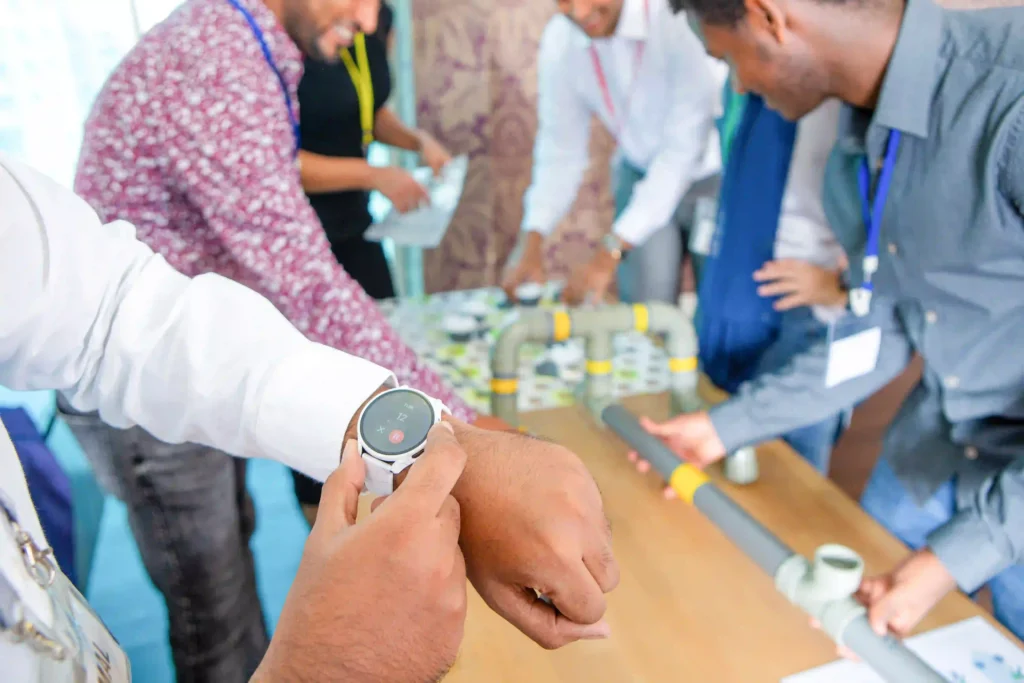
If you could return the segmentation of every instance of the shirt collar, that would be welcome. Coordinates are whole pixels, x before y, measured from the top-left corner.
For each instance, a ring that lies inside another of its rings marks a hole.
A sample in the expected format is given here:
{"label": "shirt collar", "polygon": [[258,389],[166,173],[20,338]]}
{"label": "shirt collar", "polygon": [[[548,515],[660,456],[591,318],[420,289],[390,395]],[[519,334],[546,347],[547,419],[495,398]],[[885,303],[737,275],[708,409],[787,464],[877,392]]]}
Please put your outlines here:
{"label": "shirt collar", "polygon": [[896,45],[888,66],[872,122],[874,126],[898,130],[920,138],[927,138],[931,105],[939,76],[938,58],[942,43],[944,12],[933,0],[908,0]]}

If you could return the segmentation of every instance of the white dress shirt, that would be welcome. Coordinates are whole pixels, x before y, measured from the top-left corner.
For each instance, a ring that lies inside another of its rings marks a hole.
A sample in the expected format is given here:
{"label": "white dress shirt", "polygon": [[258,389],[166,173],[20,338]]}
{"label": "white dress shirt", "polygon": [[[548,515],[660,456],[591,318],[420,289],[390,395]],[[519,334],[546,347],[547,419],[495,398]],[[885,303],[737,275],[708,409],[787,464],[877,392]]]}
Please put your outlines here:
{"label": "white dress shirt", "polygon": [[[539,52],[538,134],[535,142],[532,183],[524,198],[524,228],[549,236],[571,207],[589,163],[590,121],[595,114],[618,139],[617,153],[636,168],[646,171],[646,177],[635,187],[631,201],[613,226],[614,234],[636,246],[669,221],[690,184],[720,169],[720,153],[715,126],[727,67],[708,56],[688,24],[685,13],[673,14],[666,0],[649,0],[649,18],[643,0],[625,0],[615,34],[607,39],[592,40],[566,16],[560,14],[551,19],[542,36]],[[609,111],[590,52],[591,43],[599,56],[615,112]],[[637,45],[644,43],[642,61],[636,66]]]}
{"label": "white dress shirt", "polygon": [[[823,206],[823,191],[826,164],[837,137],[839,117],[842,106],[839,100],[828,100],[799,121],[778,224],[774,253],[776,259],[790,259],[806,261],[825,268],[836,269],[843,255],[843,250],[828,223]],[[814,306],[813,311],[821,321],[835,320],[843,314],[845,307]]]}
{"label": "white dress shirt", "polygon": [[384,383],[395,383],[391,372],[366,361],[308,341],[262,296],[221,276],[205,275],[189,280],[135,238],[133,227],[125,222],[102,225],[86,202],[44,176],[0,154],[0,384],[19,390],[60,389],[78,411],[98,411],[103,420],[117,427],[140,426],[163,441],[207,444],[238,456],[271,458],[323,482],[338,465],[346,427],[362,403]]}

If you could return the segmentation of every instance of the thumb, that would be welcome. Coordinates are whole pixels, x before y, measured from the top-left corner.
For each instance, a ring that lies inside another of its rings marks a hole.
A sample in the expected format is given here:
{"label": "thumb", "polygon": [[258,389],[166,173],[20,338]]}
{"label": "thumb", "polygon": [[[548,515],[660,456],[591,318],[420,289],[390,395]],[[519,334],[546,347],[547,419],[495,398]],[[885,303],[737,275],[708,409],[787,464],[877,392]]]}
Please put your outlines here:
{"label": "thumb", "polygon": [[401,501],[403,505],[414,505],[423,507],[430,515],[437,515],[461,476],[466,464],[467,454],[457,440],[451,425],[445,421],[431,427],[426,442],[424,452],[411,467],[408,475],[397,491],[391,495],[392,505]]}
{"label": "thumb", "polygon": [[681,415],[661,423],[657,423],[645,417],[640,418],[640,423],[643,428],[651,434],[662,438],[681,437],[685,438],[690,431],[693,423],[690,415]]}
{"label": "thumb", "polygon": [[530,590],[502,583],[497,583],[486,586],[477,586],[485,600],[493,610],[510,622],[526,635],[546,649],[556,649],[580,640],[595,639],[604,639],[610,637],[610,628],[604,620],[588,625],[575,623],[563,615],[550,604]]}
{"label": "thumb", "polygon": [[365,463],[360,455],[356,441],[350,439],[344,446],[341,464],[328,478],[323,487],[316,526],[322,527],[326,526],[331,532],[337,532],[355,524],[358,512],[359,498],[364,486],[365,474]]}

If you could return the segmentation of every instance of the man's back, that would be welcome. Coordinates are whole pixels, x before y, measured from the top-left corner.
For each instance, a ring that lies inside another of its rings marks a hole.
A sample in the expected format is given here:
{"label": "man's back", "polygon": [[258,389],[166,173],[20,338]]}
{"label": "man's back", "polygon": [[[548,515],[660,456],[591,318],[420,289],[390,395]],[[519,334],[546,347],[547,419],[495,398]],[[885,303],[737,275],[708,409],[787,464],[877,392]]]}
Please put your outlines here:
{"label": "man's back", "polygon": [[[222,244],[223,238],[209,225],[209,218],[244,194],[256,228],[261,228],[260,209],[279,203],[299,181],[292,159],[295,142],[288,118],[284,94],[243,16],[226,0],[191,0],[147,34],[120,64],[99,95],[85,127],[85,138],[75,185],[76,192],[89,201],[105,221],[124,219],[136,225],[141,238],[189,276],[214,271],[251,285],[259,284]],[[268,11],[256,12],[278,66],[293,90],[301,75],[301,54],[281,30],[267,20]],[[315,215],[293,223],[299,230],[288,238],[319,238]],[[248,170],[277,168],[282,175],[277,183],[264,181],[266,175]],[[305,202],[292,202],[292,208],[302,216]]]}

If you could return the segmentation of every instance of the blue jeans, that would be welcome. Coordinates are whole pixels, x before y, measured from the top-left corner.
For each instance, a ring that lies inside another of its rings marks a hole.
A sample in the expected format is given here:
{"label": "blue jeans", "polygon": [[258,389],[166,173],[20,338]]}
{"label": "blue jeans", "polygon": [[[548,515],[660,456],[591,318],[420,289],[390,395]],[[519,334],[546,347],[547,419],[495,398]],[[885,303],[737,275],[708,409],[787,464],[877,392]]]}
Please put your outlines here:
{"label": "blue jeans", "polygon": [[[763,354],[758,365],[757,376],[773,373],[785,367],[793,357],[808,350],[813,345],[828,338],[828,325],[818,320],[808,307],[783,312],[778,338]],[[832,449],[847,425],[852,412],[852,407],[848,410],[835,414],[818,423],[791,431],[781,437],[820,473],[828,474]]]}
{"label": "blue jeans", "polygon": [[245,683],[254,674],[270,643],[257,590],[254,561],[249,542],[255,527],[255,510],[245,485],[245,461],[207,447],[191,444],[172,445],[161,442],[138,427],[122,430],[108,427],[94,414],[73,413],[68,406],[62,405],[65,418],[105,488],[127,505],[129,523],[148,574],[166,601],[169,623],[169,637],[178,683]]}
{"label": "blue jeans", "polygon": [[[954,480],[947,481],[923,506],[919,506],[910,494],[906,491],[884,457],[875,467],[861,501],[862,507],[887,529],[911,548],[916,550],[925,546],[928,534],[949,521],[957,512]],[[994,614],[997,619],[1019,638],[1024,639],[1024,565],[1017,564],[999,574],[989,582],[993,600]]]}
{"label": "blue jeans", "polygon": [[[619,299],[631,303],[658,301],[675,304],[679,298],[681,265],[686,256],[690,255],[695,277],[699,283],[702,256],[689,253],[688,242],[698,199],[702,197],[717,197],[720,181],[719,175],[715,175],[695,181],[681,200],[668,224],[656,231],[627,254],[619,266],[617,274]],[[613,168],[613,194],[616,218],[622,213],[631,201],[635,185],[644,179],[645,173],[622,159]]]}

